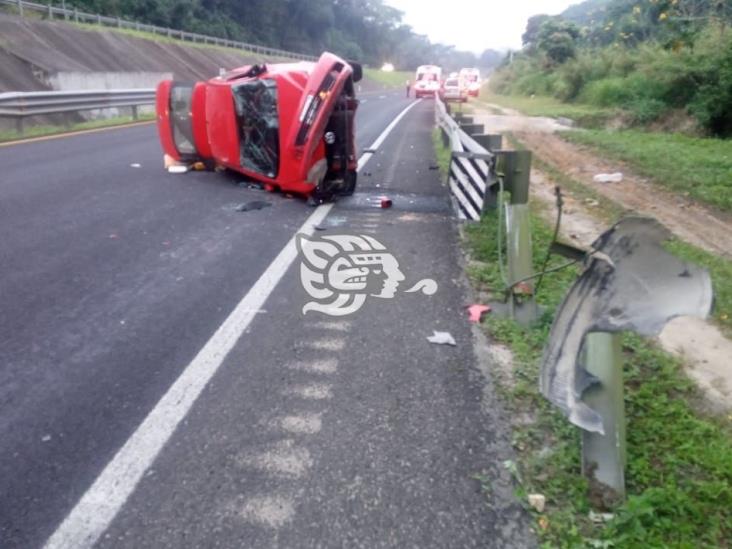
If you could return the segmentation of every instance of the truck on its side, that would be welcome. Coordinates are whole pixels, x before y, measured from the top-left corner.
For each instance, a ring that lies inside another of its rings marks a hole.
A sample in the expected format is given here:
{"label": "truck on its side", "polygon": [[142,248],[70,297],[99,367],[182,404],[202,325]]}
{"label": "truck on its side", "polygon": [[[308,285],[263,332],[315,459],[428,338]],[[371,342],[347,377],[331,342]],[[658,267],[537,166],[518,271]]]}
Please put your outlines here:
{"label": "truck on its side", "polygon": [[244,66],[204,82],[187,83],[167,80],[158,85],[156,99],[158,132],[164,153],[176,161],[188,163],[199,161],[233,170],[261,183],[267,188],[294,193],[320,201],[355,192],[357,164],[354,125],[357,104],[354,83],[361,79],[362,67],[326,52],[315,62],[305,62]]}

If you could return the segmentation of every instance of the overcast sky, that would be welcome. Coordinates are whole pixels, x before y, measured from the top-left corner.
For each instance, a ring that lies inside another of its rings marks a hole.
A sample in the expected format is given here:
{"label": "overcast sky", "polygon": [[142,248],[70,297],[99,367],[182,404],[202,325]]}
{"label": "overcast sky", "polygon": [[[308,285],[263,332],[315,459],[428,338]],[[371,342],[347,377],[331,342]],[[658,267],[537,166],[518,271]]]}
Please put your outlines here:
{"label": "overcast sky", "polygon": [[385,0],[386,4],[390,5],[404,12],[404,22],[412,26],[415,32],[427,35],[431,41],[455,45],[457,49],[472,51],[479,53],[488,48],[497,49],[519,49],[521,45],[521,37],[529,17],[540,13],[557,14],[581,0],[451,0],[440,2],[421,0]]}

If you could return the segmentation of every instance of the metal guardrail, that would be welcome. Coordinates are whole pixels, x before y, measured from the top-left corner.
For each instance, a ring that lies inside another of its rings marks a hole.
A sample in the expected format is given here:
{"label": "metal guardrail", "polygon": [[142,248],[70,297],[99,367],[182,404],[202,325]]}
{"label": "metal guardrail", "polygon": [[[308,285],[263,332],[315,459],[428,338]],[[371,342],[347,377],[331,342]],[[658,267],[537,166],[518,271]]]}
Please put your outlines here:
{"label": "metal guardrail", "polygon": [[155,88],[142,88],[140,89],[123,89],[101,90],[23,92],[14,92],[0,93],[0,117],[10,117],[16,119],[17,132],[23,134],[24,118],[31,116],[54,114],[100,109],[124,107],[131,107],[133,118],[137,118],[137,107],[147,105],[153,105],[155,101]]}
{"label": "metal guardrail", "polygon": [[[538,314],[534,292],[529,202],[529,180],[532,154],[528,151],[509,151],[501,149],[502,139],[500,135],[483,134],[483,125],[473,123],[472,118],[456,114],[451,117],[448,107],[436,95],[435,100],[436,123],[441,128],[445,145],[450,145],[451,157],[447,180],[458,217],[468,221],[479,221],[484,209],[499,207],[499,218],[505,217],[507,268],[504,278],[506,286],[510,289],[507,314],[526,325],[533,322]],[[503,189],[511,195],[507,203],[499,205],[499,193]],[[502,220],[499,224],[499,240],[504,229]]]}
{"label": "metal guardrail", "polygon": [[22,18],[27,10],[43,13],[50,21],[58,18],[79,23],[87,23],[152,33],[174,39],[196,43],[210,44],[223,47],[238,49],[260,55],[281,57],[302,60],[315,61],[318,57],[299,53],[216,37],[195,33],[125,20],[117,17],[111,17],[82,12],[75,8],[70,9],[54,6],[50,3],[46,4],[41,4],[24,0],[0,0],[0,5],[14,6]]}

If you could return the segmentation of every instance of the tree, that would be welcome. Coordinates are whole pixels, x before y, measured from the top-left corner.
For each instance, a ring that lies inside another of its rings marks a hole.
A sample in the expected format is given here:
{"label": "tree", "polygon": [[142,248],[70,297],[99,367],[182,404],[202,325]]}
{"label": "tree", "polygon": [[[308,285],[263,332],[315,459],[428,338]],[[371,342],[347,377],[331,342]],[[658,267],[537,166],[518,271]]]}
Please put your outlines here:
{"label": "tree", "polygon": [[575,24],[559,18],[550,18],[543,22],[537,34],[537,48],[544,53],[551,62],[555,64],[560,64],[575,56],[576,50],[576,42],[580,35],[579,29]]}

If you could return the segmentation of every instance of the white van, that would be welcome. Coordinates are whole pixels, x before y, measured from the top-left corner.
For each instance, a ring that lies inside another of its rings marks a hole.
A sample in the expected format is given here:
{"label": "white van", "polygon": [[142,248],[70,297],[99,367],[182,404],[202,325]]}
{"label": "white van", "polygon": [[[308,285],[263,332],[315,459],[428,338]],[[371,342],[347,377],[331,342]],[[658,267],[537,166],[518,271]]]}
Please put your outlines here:
{"label": "white van", "polygon": [[476,97],[478,96],[482,83],[479,69],[475,68],[462,68],[459,74],[460,80],[466,83],[469,95]]}
{"label": "white van", "polygon": [[424,65],[418,67],[416,72],[414,88],[416,97],[432,96],[440,90],[442,71],[439,66],[431,65]]}

